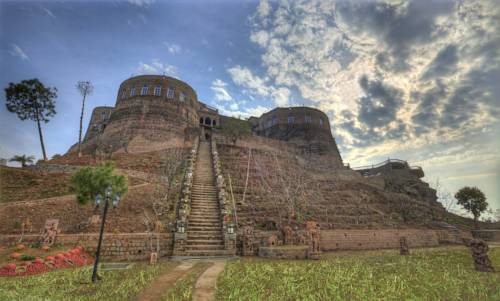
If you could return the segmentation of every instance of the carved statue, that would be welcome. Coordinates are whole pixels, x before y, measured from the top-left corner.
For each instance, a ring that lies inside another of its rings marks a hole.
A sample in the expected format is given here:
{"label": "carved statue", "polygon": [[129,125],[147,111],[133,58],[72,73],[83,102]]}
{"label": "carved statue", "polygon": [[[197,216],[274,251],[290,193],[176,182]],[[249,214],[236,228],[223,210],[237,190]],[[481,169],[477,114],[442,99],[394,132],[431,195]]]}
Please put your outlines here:
{"label": "carved statue", "polygon": [[43,230],[42,239],[42,244],[47,246],[51,246],[54,244],[58,231],[58,226],[59,220],[57,219],[47,219],[45,223],[44,232]]}
{"label": "carved statue", "polygon": [[293,239],[294,233],[293,229],[290,226],[286,225],[288,226],[284,226],[282,229],[284,240],[284,245],[291,245],[294,243]]}
{"label": "carved statue", "polygon": [[274,246],[278,246],[278,239],[277,235],[274,234],[270,236],[267,239],[267,246],[271,247]]}
{"label": "carved statue", "polygon": [[409,255],[409,248],[406,237],[402,236],[401,238],[400,236],[400,255]]}
{"label": "carved statue", "polygon": [[306,231],[308,239],[309,246],[309,250],[311,254],[316,254],[320,253],[320,235],[319,224],[315,221],[310,221],[306,222]]}
{"label": "carved statue", "polygon": [[242,254],[243,256],[252,255],[254,255],[254,230],[252,226],[245,226],[243,229],[243,236],[242,243],[243,241]]}
{"label": "carved statue", "polygon": [[307,243],[306,237],[304,235],[296,233],[295,238],[295,244],[300,245],[306,245]]}
{"label": "carved statue", "polygon": [[156,265],[158,258],[158,253],[156,252],[151,252],[150,257],[150,265]]}
{"label": "carved statue", "polygon": [[487,272],[493,272],[495,271],[489,258],[487,253],[489,249],[488,245],[483,241],[478,239],[473,239],[467,242],[470,249],[473,258],[476,271]]}

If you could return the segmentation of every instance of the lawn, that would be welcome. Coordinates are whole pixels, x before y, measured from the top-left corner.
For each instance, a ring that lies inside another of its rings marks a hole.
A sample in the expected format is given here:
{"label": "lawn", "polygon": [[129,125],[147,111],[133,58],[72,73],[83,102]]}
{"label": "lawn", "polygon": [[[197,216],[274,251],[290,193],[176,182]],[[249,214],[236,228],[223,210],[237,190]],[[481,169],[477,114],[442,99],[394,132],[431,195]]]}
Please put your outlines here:
{"label": "lawn", "polygon": [[80,268],[59,270],[43,274],[33,276],[15,277],[4,277],[0,278],[0,300],[4,301],[25,300],[35,301],[48,300],[52,301],[61,300],[83,301],[88,300],[114,301],[121,300],[134,300],[138,293],[148,286],[155,277],[173,267],[174,263],[164,261],[156,266],[150,266],[143,263],[135,263],[132,268],[125,270],[106,271],[100,273],[104,279],[94,285],[91,282],[92,266]]}
{"label": "lawn", "polygon": [[[326,255],[320,261],[282,261],[258,259],[243,259],[228,263],[223,275],[219,279],[217,290],[217,300],[500,300],[500,273],[481,273],[474,271],[472,259],[468,250],[462,247],[411,250],[411,256],[400,256],[396,250],[333,253]],[[497,270],[500,271],[500,248],[495,248],[490,251],[490,257]]]}

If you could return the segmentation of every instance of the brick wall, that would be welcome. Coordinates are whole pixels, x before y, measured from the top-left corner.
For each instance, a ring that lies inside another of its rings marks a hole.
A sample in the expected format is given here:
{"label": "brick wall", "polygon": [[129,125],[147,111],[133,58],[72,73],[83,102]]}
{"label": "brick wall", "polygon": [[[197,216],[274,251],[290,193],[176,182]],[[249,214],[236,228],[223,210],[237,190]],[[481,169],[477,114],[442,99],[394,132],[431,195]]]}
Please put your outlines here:
{"label": "brick wall", "polygon": [[498,242],[500,242],[500,230],[472,230],[472,234],[474,237],[475,238],[481,239],[485,241]]}
{"label": "brick wall", "polygon": [[[122,234],[104,234],[103,240],[103,244],[101,248],[101,255],[105,258],[111,258],[114,260],[137,260],[148,259],[152,248],[156,251],[157,239],[157,235],[149,233],[126,233]],[[87,234],[59,234],[56,239],[56,243],[63,246],[72,247],[80,245],[84,247],[87,252],[91,254],[95,253],[97,246],[99,233],[89,233]],[[160,251],[160,256],[170,256],[172,252],[172,235],[169,233],[159,233]],[[0,235],[0,244],[5,245],[15,245],[19,239],[19,235]],[[39,235],[26,235],[23,241],[25,243],[32,243],[37,242],[41,239]]]}

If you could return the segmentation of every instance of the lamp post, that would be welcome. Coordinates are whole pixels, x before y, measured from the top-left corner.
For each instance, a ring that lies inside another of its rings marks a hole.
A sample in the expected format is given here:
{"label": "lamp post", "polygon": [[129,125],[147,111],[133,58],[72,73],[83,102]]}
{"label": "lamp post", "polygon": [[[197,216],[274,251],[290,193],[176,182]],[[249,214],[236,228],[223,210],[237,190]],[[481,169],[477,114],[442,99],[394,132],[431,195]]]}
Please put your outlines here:
{"label": "lamp post", "polygon": [[[112,204],[115,209],[120,201],[119,195],[113,195],[113,192],[111,186],[108,186],[105,190],[104,205],[104,209],[101,223],[99,239],[95,257],[95,261],[92,276],[92,283],[96,283],[100,278],[97,273],[98,265],[99,261],[103,235],[105,222],[106,217],[108,209],[109,201],[112,200]],[[97,194],[95,198],[95,202],[98,207],[103,199],[101,195]]]}

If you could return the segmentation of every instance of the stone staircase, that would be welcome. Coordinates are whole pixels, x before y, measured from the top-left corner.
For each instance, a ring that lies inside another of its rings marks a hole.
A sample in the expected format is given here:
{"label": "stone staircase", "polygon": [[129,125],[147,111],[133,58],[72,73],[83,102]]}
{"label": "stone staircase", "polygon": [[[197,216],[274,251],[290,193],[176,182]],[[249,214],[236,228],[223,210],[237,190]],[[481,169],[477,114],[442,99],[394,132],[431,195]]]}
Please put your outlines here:
{"label": "stone staircase", "polygon": [[217,191],[214,179],[215,179],[210,147],[210,143],[205,141],[200,141],[195,169],[191,194],[191,211],[188,218],[187,236],[185,252],[187,256],[220,256],[229,255],[225,249],[222,228],[219,203],[217,197]]}

